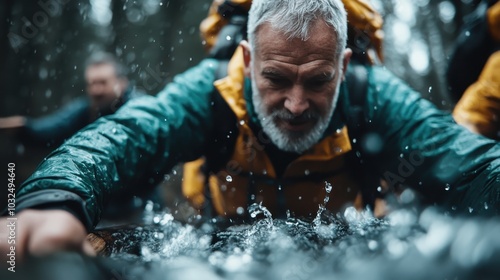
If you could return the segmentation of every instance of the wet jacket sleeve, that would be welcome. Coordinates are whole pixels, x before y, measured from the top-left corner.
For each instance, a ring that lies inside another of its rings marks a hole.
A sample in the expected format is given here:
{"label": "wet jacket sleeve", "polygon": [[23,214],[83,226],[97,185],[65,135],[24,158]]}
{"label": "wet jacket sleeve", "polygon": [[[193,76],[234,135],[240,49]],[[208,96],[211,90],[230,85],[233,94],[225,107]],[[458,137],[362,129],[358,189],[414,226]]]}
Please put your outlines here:
{"label": "wet jacket sleeve", "polygon": [[70,103],[51,114],[38,118],[28,118],[25,126],[21,132],[20,138],[24,142],[29,144],[58,145],[89,123],[89,104],[86,98],[80,98]]}
{"label": "wet jacket sleeve", "polygon": [[364,106],[369,128],[381,137],[382,148],[376,163],[379,172],[389,185],[401,184],[413,187],[432,202],[441,203],[453,210],[467,212],[486,214],[500,214],[499,200],[500,196],[500,146],[497,142],[470,132],[454,122],[450,114],[439,110],[432,104],[387,71],[381,68],[375,67],[370,70],[369,78],[368,101]]}
{"label": "wet jacket sleeve", "polygon": [[212,60],[205,60],[197,66],[174,78],[173,82],[169,84],[156,96],[147,96],[130,101],[114,114],[100,119],[79,132],[47,157],[40,165],[35,172],[21,187],[18,194],[21,200],[29,194],[34,195],[43,190],[60,190],[75,194],[82,199],[91,225],[95,226],[99,220],[104,205],[112,192],[124,188],[144,188],[159,181],[177,163],[196,159],[201,155],[205,136],[212,126],[211,119],[210,98],[213,87],[214,72],[217,62]]}

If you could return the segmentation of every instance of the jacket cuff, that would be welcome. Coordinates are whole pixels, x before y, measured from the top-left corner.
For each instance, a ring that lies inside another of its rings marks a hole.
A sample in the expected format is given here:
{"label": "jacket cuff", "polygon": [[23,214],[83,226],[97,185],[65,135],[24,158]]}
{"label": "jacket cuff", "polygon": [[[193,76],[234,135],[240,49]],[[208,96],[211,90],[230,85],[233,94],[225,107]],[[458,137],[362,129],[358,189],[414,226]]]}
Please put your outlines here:
{"label": "jacket cuff", "polygon": [[[17,199],[16,212],[19,212],[26,209],[49,210],[55,210],[55,209],[68,211],[83,223],[87,231],[91,231],[93,224],[87,212],[85,201],[80,197],[74,193],[63,190],[54,189],[50,190],[42,190],[30,193]],[[7,214],[7,209],[1,212],[2,217]]]}

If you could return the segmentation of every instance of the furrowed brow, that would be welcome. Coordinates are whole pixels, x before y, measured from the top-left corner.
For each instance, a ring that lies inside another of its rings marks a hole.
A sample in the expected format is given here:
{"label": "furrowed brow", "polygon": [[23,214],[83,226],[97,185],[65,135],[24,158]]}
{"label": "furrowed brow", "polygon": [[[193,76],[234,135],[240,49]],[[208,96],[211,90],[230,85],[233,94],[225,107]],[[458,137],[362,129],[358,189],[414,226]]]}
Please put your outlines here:
{"label": "furrowed brow", "polygon": [[261,72],[261,73],[263,76],[272,77],[283,77],[284,75],[279,71],[275,69],[271,68],[264,68]]}

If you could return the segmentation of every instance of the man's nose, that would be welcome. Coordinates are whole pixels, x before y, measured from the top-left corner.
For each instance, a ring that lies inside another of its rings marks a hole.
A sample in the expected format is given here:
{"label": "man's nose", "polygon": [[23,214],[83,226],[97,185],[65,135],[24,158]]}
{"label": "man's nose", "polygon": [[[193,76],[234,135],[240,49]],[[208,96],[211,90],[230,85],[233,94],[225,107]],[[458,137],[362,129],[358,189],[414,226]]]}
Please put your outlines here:
{"label": "man's nose", "polygon": [[304,113],[309,107],[309,102],[302,88],[298,86],[294,86],[291,90],[286,99],[284,105],[285,108],[289,110],[292,114],[296,115],[300,115]]}

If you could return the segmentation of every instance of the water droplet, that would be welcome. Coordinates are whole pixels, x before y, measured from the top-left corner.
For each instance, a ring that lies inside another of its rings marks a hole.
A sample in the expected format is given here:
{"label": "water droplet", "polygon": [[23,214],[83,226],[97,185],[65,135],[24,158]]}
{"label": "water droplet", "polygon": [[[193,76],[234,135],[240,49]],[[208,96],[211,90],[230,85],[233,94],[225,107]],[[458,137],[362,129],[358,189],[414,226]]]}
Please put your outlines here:
{"label": "water droplet", "polygon": [[263,175],[267,175],[267,171],[265,168],[262,172]]}
{"label": "water droplet", "polygon": [[378,242],[374,240],[370,240],[368,243],[368,248],[371,250],[376,250],[378,247]]}
{"label": "water droplet", "polygon": [[310,170],[306,169],[304,172],[304,173],[306,176],[310,175]]}
{"label": "water droplet", "polygon": [[380,186],[378,186],[377,189],[378,192],[381,192],[382,191],[382,187]]}
{"label": "water droplet", "polygon": [[487,202],[484,202],[484,209],[487,210],[488,210],[489,206],[488,206]]}
{"label": "water droplet", "polygon": [[428,91],[430,94],[432,90],[432,86],[431,85],[428,89]]}
{"label": "water droplet", "polygon": [[227,35],[226,38],[227,41],[230,41],[231,40],[231,36]]}
{"label": "water droplet", "polygon": [[338,147],[335,147],[334,150],[335,153],[341,153],[343,151],[342,148]]}
{"label": "water droplet", "polygon": [[232,177],[229,175],[226,176],[226,181],[228,182],[232,182]]}
{"label": "water droplet", "polygon": [[325,182],[325,189],[327,193],[330,193],[332,189],[332,185],[328,182]]}
{"label": "water droplet", "polygon": [[470,213],[471,213],[475,210],[471,207],[468,208],[469,212]]}
{"label": "water droplet", "polygon": [[245,211],[243,207],[238,207],[236,211],[238,215],[243,215]]}
{"label": "water droplet", "polygon": [[114,129],[113,127],[112,132],[114,135],[117,131],[117,129],[115,128]]}
{"label": "water droplet", "polygon": [[341,129],[337,129],[336,132],[338,134],[339,134],[343,131]]}
{"label": "water droplet", "polygon": [[446,184],[445,186],[445,190],[448,191],[450,190],[450,184]]}
{"label": "water droplet", "polygon": [[226,191],[227,190],[227,186],[223,184],[223,185],[220,186],[221,191]]}
{"label": "water droplet", "polygon": [[298,200],[302,200],[302,196],[300,196],[299,195]]}
{"label": "water droplet", "polygon": [[409,148],[409,146],[405,146],[405,148],[403,149],[408,150]]}
{"label": "water droplet", "polygon": [[352,141],[354,144],[358,141],[357,140],[356,138],[353,138]]}
{"label": "water droplet", "polygon": [[239,124],[242,125],[246,124],[245,123],[245,121],[244,120],[240,120]]}
{"label": "water droplet", "polygon": [[466,37],[469,37],[470,35],[470,31],[466,31],[465,34]]}

